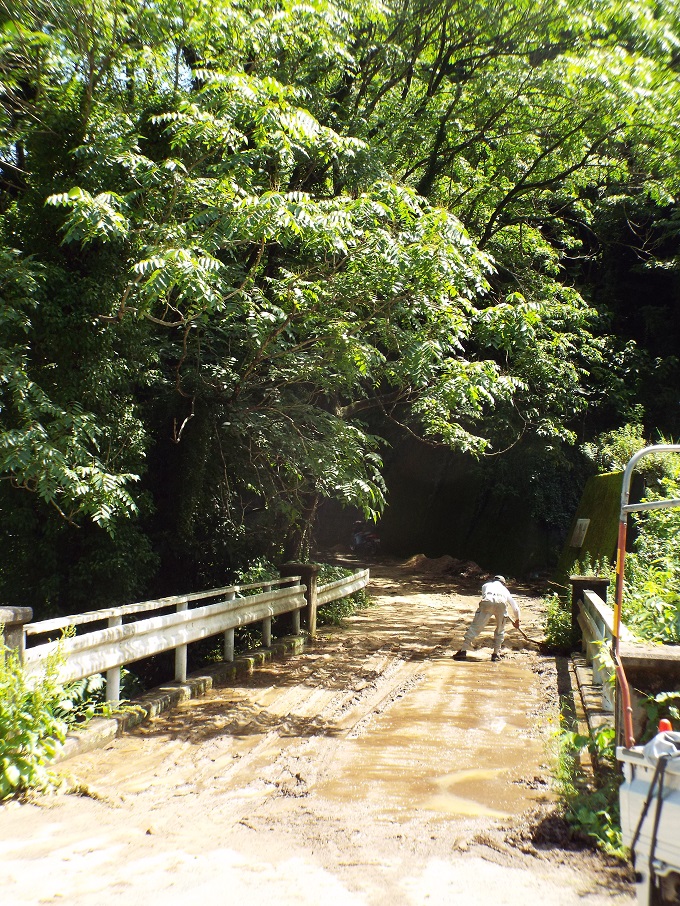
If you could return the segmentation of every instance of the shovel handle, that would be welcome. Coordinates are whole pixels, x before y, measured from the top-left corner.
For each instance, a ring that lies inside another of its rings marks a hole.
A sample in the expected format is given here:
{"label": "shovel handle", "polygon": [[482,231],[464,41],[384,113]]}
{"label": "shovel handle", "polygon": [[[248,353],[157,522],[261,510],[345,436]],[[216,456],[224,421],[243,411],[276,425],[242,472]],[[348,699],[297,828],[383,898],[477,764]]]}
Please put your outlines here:
{"label": "shovel handle", "polygon": [[523,630],[517,625],[516,629],[527,642],[531,643],[540,647],[544,644],[527,636]]}

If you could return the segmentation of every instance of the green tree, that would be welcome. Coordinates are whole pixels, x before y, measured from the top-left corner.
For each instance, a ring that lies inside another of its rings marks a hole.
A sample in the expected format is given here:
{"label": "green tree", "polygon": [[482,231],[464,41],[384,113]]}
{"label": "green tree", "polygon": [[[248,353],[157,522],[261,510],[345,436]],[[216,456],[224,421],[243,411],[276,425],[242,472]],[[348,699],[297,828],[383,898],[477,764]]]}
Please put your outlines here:
{"label": "green tree", "polygon": [[[0,461],[9,482],[32,490],[81,526],[80,556],[113,562],[86,526],[89,519],[119,530],[126,513],[135,519],[115,550],[136,551],[128,592],[148,581],[159,554],[172,589],[225,572],[256,552],[270,556],[304,552],[318,500],[332,496],[375,517],[384,505],[379,433],[381,418],[474,456],[501,449],[527,436],[553,443],[573,441],[576,416],[620,388],[612,361],[629,356],[625,343],[615,351],[575,283],[599,214],[616,197],[645,192],[669,199],[675,175],[661,149],[678,105],[671,90],[676,10],[615,3],[564,6],[459,2],[252,4],[236,0],[132,5],[122,0],[16,0],[0,4],[0,67],[4,89],[0,134],[0,232],[10,287],[1,341],[8,374],[1,429],[24,456]],[[8,492],[3,496],[27,552],[26,509]],[[74,533],[49,523],[65,545]]]}

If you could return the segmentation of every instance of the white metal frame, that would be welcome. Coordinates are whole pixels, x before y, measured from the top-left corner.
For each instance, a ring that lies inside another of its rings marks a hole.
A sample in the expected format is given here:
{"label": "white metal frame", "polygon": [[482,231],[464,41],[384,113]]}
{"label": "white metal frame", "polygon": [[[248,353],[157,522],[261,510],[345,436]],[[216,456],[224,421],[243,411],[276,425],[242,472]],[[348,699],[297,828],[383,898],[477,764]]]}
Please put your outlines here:
{"label": "white metal frame", "polygon": [[623,719],[623,731],[626,748],[634,747],[633,720],[629,686],[619,654],[619,644],[621,636],[622,607],[624,583],[627,527],[628,514],[636,512],[663,508],[680,507],[680,499],[667,499],[634,504],[629,503],[631,481],[634,470],[640,459],[646,456],[664,453],[680,453],[680,445],[670,444],[649,446],[635,453],[628,462],[623,474],[620,508],[616,568],[616,586],[612,651],[617,677],[617,689],[621,696],[621,712]]}

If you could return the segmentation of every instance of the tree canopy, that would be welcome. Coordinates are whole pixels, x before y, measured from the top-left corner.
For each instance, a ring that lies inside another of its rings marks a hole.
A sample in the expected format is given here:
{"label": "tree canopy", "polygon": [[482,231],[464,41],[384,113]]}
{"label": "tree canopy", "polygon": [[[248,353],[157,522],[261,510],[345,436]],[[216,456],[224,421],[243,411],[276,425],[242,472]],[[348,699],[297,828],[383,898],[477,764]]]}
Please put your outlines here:
{"label": "tree canopy", "polygon": [[[30,600],[59,604],[66,596],[134,596],[164,564],[166,583],[217,577],[252,554],[289,555],[302,551],[318,500],[330,497],[377,516],[385,504],[379,425],[394,421],[405,430],[474,455],[494,453],[531,436],[548,445],[574,442],[576,419],[588,410],[622,418],[637,401],[636,371],[645,353],[611,332],[612,310],[598,301],[593,273],[624,214],[644,208],[665,241],[638,251],[646,266],[673,268],[677,162],[678,3],[486,3],[445,0],[284,3],[87,0],[3,0],[0,4],[0,264],[3,276],[0,327],[0,501],[13,564],[2,569],[7,588],[31,587]],[[68,547],[69,574],[57,564]]]}

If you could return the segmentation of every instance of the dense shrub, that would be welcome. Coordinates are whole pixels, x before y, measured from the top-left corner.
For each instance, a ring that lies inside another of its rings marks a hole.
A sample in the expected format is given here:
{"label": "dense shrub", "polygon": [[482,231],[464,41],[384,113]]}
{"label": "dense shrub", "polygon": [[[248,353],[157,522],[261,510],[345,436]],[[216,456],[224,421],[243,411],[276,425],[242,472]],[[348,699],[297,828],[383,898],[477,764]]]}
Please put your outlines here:
{"label": "dense shrub", "polygon": [[[646,640],[668,644],[680,644],[680,507],[647,511],[636,516],[638,534],[634,552],[626,558],[623,610],[624,621],[635,634]],[[667,474],[660,482],[660,490],[648,493],[647,499],[680,499],[680,466],[672,470],[669,465]]]}
{"label": "dense shrub", "polygon": [[31,789],[46,789],[52,784],[48,766],[64,741],[67,723],[57,715],[58,709],[65,707],[63,690],[56,678],[58,659],[54,658],[47,664],[44,676],[38,681],[27,679],[21,667],[17,653],[0,644],[0,801]]}

